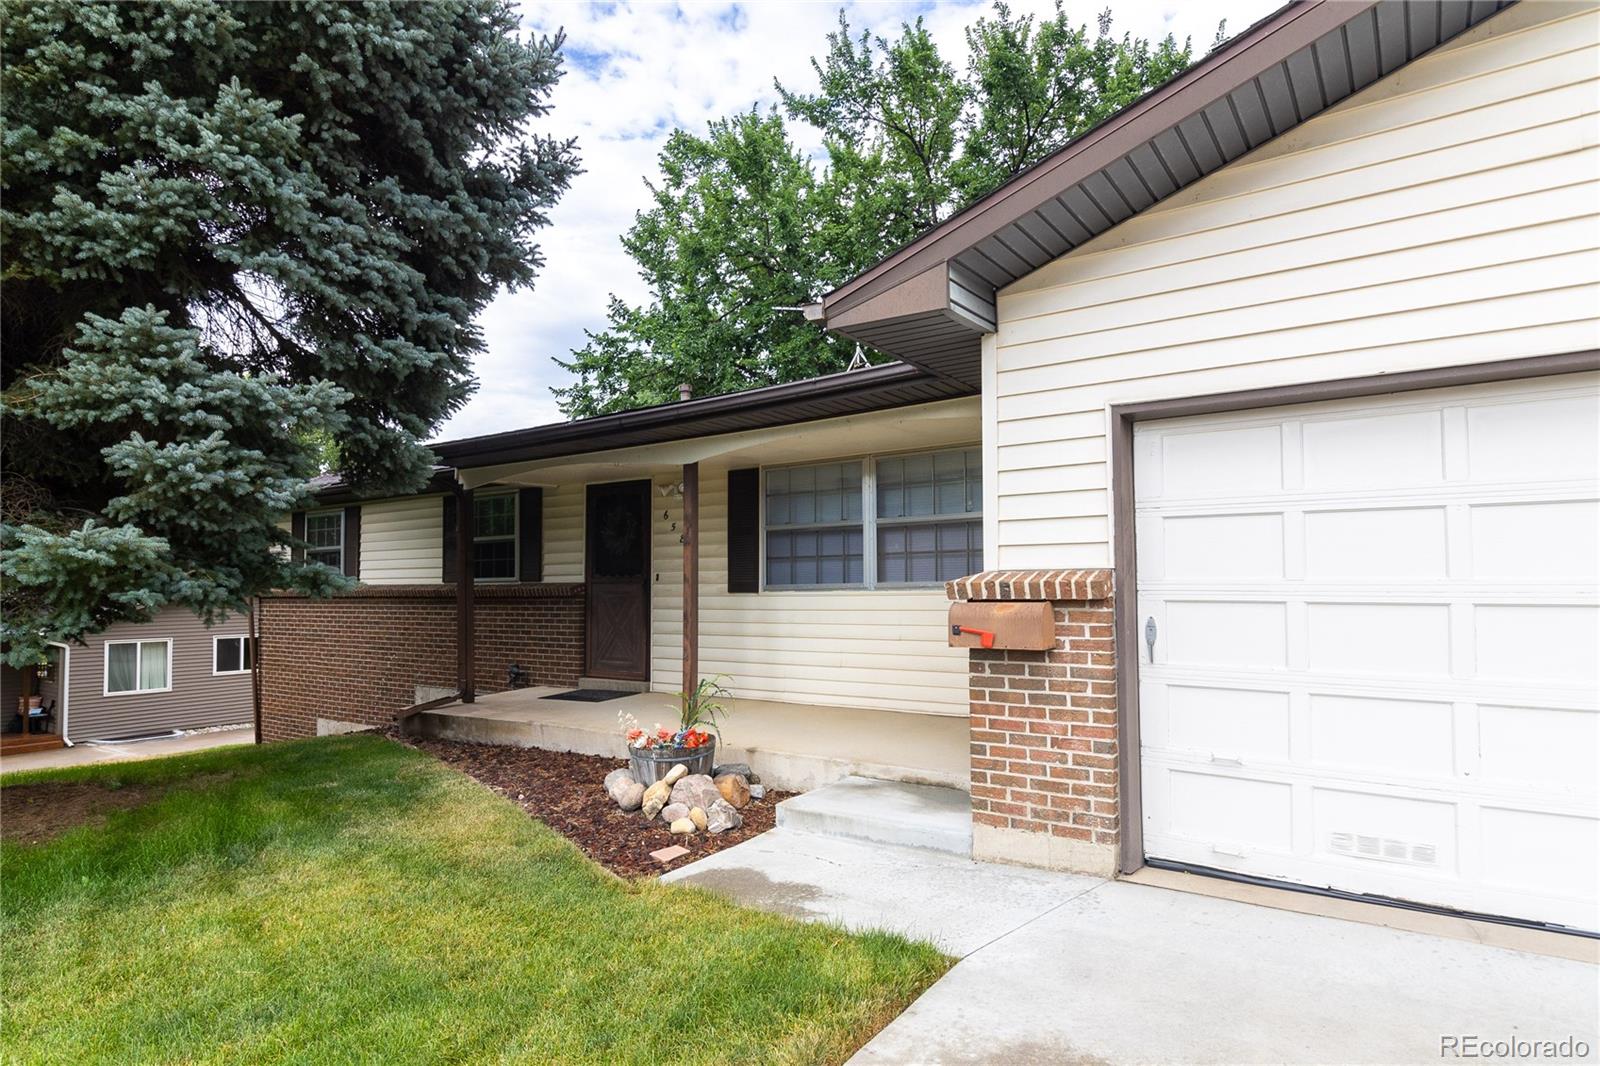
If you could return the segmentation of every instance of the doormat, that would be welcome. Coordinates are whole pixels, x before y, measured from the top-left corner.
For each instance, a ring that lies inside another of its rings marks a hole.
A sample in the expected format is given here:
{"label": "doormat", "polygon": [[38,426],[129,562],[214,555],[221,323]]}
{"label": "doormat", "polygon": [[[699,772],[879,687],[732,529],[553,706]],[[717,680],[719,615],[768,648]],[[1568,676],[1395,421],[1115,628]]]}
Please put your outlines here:
{"label": "doormat", "polygon": [[629,691],[600,689],[576,689],[539,697],[542,699],[597,703],[637,694]]}

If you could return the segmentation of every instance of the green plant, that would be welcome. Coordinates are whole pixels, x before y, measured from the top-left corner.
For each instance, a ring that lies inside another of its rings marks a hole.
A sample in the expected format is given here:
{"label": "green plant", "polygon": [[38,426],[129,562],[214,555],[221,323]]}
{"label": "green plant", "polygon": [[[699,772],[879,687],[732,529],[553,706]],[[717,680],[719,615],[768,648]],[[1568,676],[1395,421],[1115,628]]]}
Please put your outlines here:
{"label": "green plant", "polygon": [[733,695],[723,683],[731,678],[724,674],[718,674],[713,677],[700,679],[692,691],[676,693],[680,706],[680,733],[696,730],[708,731],[720,737],[720,719],[731,712],[727,704],[733,700]]}

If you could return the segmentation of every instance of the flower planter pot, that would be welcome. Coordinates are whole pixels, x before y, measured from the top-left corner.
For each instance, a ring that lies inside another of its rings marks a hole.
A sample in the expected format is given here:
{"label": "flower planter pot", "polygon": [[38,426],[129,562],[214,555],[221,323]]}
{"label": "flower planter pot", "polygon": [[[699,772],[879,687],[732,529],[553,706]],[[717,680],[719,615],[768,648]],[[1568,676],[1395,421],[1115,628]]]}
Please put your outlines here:
{"label": "flower planter pot", "polygon": [[710,742],[693,750],[669,748],[645,749],[628,748],[631,771],[636,781],[647,787],[664,777],[674,765],[684,764],[688,774],[710,774],[715,764],[716,741],[714,737]]}

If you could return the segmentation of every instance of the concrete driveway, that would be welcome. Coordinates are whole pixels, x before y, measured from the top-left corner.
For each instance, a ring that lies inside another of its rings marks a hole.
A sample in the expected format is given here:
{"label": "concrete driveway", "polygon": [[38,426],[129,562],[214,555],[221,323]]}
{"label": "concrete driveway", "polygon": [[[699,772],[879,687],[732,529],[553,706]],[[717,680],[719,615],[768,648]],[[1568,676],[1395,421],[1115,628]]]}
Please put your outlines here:
{"label": "concrete driveway", "polygon": [[187,753],[219,747],[254,743],[254,730],[250,725],[234,728],[202,731],[129,742],[82,742],[73,746],[13,755],[0,759],[0,773],[5,773],[112,762],[133,761]]}
{"label": "concrete driveway", "polygon": [[[778,830],[668,874],[662,880],[699,885],[750,905],[853,927],[890,929],[933,941],[960,960],[949,973],[857,1053],[852,1063],[1434,1063],[1456,1061],[1446,1040],[1535,1041],[1575,1038],[1587,1043],[1587,1055],[1564,1061],[1595,1061],[1600,1047],[1600,969],[1584,962],[1131,883],[976,863],[946,854]],[[1480,1053],[1463,1061],[1517,1061]]]}

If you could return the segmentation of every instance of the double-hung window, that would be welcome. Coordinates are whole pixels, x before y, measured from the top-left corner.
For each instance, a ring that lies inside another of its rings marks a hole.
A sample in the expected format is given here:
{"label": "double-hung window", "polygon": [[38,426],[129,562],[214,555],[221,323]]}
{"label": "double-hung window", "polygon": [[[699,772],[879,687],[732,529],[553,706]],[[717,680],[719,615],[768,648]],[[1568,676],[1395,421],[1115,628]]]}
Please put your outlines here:
{"label": "double-hung window", "polygon": [[170,674],[171,640],[148,641],[112,641],[105,644],[105,678],[104,695],[110,695],[168,691],[172,688]]}
{"label": "double-hung window", "polygon": [[978,448],[911,454],[766,470],[764,498],[765,586],[771,588],[840,587],[879,587],[938,583],[982,570],[982,474]]}
{"label": "double-hung window", "polygon": [[517,544],[518,524],[517,494],[513,492],[473,497],[473,538],[472,555],[475,580],[515,580],[518,574]]}
{"label": "double-hung window", "polygon": [[306,561],[321,563],[337,571],[343,572],[344,534],[344,512],[339,509],[306,513],[305,519],[305,539],[308,545],[305,554]]}
{"label": "double-hung window", "polygon": [[213,675],[221,675],[248,673],[252,666],[251,644],[248,636],[214,636],[213,641]]}

